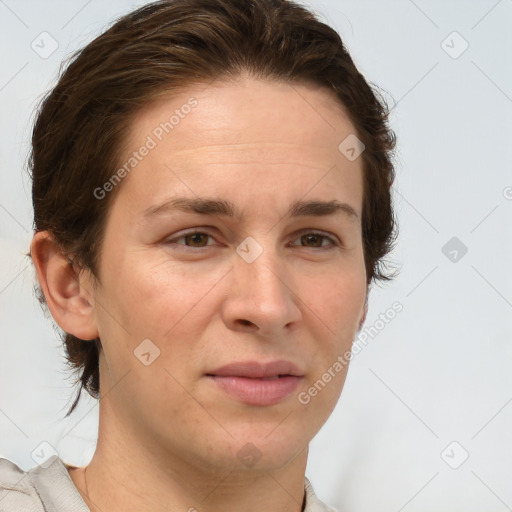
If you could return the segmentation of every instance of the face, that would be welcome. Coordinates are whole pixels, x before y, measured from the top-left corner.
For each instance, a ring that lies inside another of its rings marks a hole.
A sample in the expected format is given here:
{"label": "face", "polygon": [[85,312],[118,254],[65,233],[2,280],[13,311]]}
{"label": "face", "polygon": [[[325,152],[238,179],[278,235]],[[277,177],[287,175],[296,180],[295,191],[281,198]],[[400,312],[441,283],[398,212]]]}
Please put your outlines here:
{"label": "face", "polygon": [[[311,86],[266,82],[243,77],[234,82],[194,88],[172,99],[162,99],[143,110],[132,123],[121,166],[135,158],[110,208],[100,260],[99,281],[92,297],[94,321],[103,345],[100,364],[100,384],[103,394],[107,389],[116,429],[153,452],[190,461],[207,468],[256,466],[262,469],[280,468],[302,453],[333,410],[345,381],[348,361],[335,365],[350,348],[365,313],[366,285],[361,225],[363,190],[362,158],[350,161],[337,148],[355,129],[328,90]],[[176,117],[165,125],[177,109]]]}

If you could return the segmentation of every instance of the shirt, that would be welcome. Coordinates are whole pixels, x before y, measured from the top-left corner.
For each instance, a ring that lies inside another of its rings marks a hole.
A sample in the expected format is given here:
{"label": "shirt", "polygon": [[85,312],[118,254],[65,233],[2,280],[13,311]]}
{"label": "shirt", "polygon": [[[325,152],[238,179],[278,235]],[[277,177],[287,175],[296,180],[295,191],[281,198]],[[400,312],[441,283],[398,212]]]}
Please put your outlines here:
{"label": "shirt", "polygon": [[[65,464],[57,455],[53,455],[42,465],[36,466],[25,472],[11,461],[0,457],[0,512],[90,512],[69,474]],[[334,509],[329,507],[317,498],[309,481],[305,476],[305,490],[306,500],[304,512],[338,512]]]}

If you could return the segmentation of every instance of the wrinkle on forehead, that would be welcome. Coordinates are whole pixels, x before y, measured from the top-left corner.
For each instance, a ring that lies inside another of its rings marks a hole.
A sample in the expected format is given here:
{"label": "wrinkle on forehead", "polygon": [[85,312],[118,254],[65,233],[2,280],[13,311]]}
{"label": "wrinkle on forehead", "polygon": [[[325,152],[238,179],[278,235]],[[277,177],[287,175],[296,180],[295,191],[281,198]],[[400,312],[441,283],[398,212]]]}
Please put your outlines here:
{"label": "wrinkle on forehead", "polygon": [[168,98],[163,98],[149,104],[134,117],[130,125],[128,138],[134,145],[145,138],[160,122],[164,122],[191,98],[196,98],[197,104],[164,138],[178,150],[209,145],[248,144],[247,149],[253,144],[296,144],[299,149],[308,144],[336,151],[338,144],[347,136],[355,131],[345,108],[337,98],[334,92],[326,87],[315,84],[293,84],[248,78],[234,81],[215,83],[207,87],[193,87]]}
{"label": "wrinkle on forehead", "polygon": [[287,164],[307,167],[315,169],[328,169],[335,165],[336,148],[331,148],[327,146],[307,145],[300,145],[293,143],[271,142],[255,142],[243,143],[238,143],[199,145],[192,148],[175,149],[172,156],[176,158],[184,157],[187,162],[207,165],[216,163],[239,164],[263,163],[267,165],[276,165]]}

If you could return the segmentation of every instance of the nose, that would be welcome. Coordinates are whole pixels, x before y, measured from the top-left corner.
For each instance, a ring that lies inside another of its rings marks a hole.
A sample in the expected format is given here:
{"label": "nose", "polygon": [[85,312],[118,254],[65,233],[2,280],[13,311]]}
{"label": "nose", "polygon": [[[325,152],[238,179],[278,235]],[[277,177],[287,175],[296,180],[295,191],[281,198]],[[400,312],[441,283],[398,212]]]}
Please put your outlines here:
{"label": "nose", "polygon": [[282,337],[284,328],[290,330],[296,327],[302,317],[300,305],[300,298],[297,294],[297,280],[290,267],[283,258],[274,251],[265,248],[261,254],[252,262],[236,253],[234,260],[234,267],[230,275],[229,288],[224,303],[222,312],[226,325],[232,330],[252,332],[262,337],[273,338]]}

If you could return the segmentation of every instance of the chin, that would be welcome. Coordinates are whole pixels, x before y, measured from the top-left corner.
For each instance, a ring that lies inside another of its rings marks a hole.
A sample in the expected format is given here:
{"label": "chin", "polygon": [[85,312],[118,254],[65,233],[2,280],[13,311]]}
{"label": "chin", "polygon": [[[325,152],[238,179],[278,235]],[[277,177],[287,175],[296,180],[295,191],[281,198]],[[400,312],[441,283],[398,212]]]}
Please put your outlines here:
{"label": "chin", "polygon": [[304,431],[300,431],[299,425],[294,433],[275,422],[270,429],[267,424],[262,428],[249,430],[245,428],[243,434],[232,432],[233,437],[224,438],[217,443],[215,447],[208,450],[210,460],[217,468],[221,466],[226,469],[235,469],[240,472],[260,472],[277,471],[285,467],[296,459],[307,455],[307,448],[311,439],[304,437]]}

